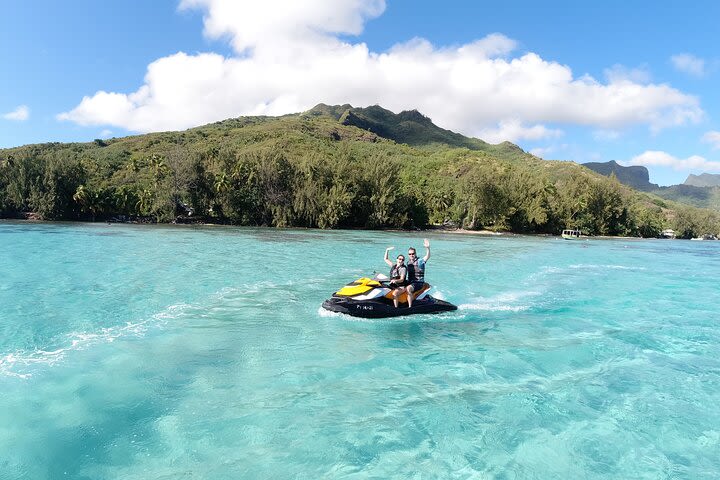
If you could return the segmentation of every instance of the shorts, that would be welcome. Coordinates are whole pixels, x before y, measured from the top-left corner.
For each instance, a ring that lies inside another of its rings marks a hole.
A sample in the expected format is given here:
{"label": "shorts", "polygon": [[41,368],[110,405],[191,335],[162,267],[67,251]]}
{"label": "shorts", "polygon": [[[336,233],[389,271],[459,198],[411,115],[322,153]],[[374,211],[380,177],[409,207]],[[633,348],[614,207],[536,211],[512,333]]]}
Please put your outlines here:
{"label": "shorts", "polygon": [[418,291],[422,289],[425,283],[424,281],[414,281],[409,284],[413,287],[413,291],[417,292]]}

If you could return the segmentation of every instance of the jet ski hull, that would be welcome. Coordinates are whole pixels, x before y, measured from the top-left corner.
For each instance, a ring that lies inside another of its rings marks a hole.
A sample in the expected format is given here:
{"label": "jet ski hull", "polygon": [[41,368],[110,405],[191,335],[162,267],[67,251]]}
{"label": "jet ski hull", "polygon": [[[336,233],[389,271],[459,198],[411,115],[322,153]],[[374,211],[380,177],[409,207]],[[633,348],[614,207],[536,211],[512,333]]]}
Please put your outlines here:
{"label": "jet ski hull", "polygon": [[322,307],[329,311],[347,314],[353,316],[365,318],[383,318],[403,316],[415,314],[431,314],[457,310],[456,306],[448,302],[434,298],[428,295],[423,298],[414,301],[412,307],[408,307],[405,303],[397,308],[388,300],[384,298],[369,300],[355,300],[351,298],[333,296],[322,304]]}

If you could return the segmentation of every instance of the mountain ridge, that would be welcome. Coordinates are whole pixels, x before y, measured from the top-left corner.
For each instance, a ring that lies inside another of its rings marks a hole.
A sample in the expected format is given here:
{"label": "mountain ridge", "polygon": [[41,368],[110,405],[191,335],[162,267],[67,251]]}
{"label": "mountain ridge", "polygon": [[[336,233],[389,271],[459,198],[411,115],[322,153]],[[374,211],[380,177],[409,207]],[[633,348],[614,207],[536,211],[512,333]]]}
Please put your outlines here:
{"label": "mountain ridge", "polygon": [[720,211],[720,175],[716,175],[704,173],[698,176],[690,174],[687,180],[682,184],[666,186],[661,186],[649,182],[649,172],[645,166],[633,166],[625,167],[612,160],[607,162],[592,162],[581,164],[585,167],[605,176],[615,175],[619,182],[642,191],[655,195],[663,199],[673,201],[700,208],[707,208]]}
{"label": "mountain ridge", "polygon": [[354,107],[350,104],[336,105],[329,105],[321,103],[300,115],[311,117],[320,117],[325,116],[333,119],[346,126],[354,126],[402,144],[418,147],[439,144],[460,148],[467,148],[471,150],[520,155],[527,154],[521,147],[506,141],[496,144],[491,144],[480,139],[466,136],[440,127],[433,123],[431,118],[414,109],[402,111],[397,114],[378,105],[374,105],[367,107]]}
{"label": "mountain ridge", "polygon": [[623,166],[612,160],[606,162],[591,162],[583,163],[582,165],[602,175],[607,176],[614,174],[619,181],[624,184],[642,191],[651,191],[660,187],[656,184],[649,182],[649,172],[647,168],[643,166]]}
{"label": "mountain ridge", "polygon": [[686,185],[698,187],[720,187],[720,174],[703,173],[699,175],[690,174],[687,178],[683,183],[683,185]]}

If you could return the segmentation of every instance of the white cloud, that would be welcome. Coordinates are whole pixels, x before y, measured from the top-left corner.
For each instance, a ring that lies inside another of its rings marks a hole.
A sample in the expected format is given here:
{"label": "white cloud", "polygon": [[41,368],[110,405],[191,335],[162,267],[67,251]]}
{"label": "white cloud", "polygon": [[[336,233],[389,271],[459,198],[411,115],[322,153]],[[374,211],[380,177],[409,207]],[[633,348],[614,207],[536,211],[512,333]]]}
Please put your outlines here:
{"label": "white cloud", "polygon": [[623,163],[627,165],[657,166],[670,167],[677,171],[700,170],[707,172],[720,172],[720,162],[716,161],[710,161],[698,155],[694,155],[684,159],[677,158],[663,151],[647,151]]}
{"label": "white cloud", "polygon": [[108,138],[112,135],[112,131],[108,129],[103,129],[100,134],[100,138]]}
{"label": "white cloud", "polygon": [[646,66],[634,68],[629,68],[619,64],[616,64],[609,68],[604,70],[604,74],[609,82],[614,83],[628,82],[632,83],[647,84],[651,82],[651,75]]}
{"label": "white cloud", "polygon": [[720,131],[707,131],[703,136],[701,140],[706,143],[710,143],[713,149],[720,149]]}
{"label": "white cloud", "polygon": [[539,147],[531,149],[529,153],[537,157],[542,158],[548,158],[548,156],[552,154],[558,150],[558,148],[554,146],[550,146],[546,147]]}
{"label": "white cloud", "polygon": [[691,54],[684,53],[671,56],[671,62],[677,70],[694,76],[700,77],[705,74],[705,61]]}
{"label": "white cloud", "polygon": [[24,121],[28,119],[30,114],[29,108],[25,105],[21,105],[11,112],[6,113],[1,116],[7,120],[20,121]]}
{"label": "white cloud", "polygon": [[539,147],[528,150],[530,154],[549,160],[568,161],[578,163],[585,163],[591,161],[603,161],[603,155],[597,152],[587,150],[578,144],[568,143],[554,143],[543,147]]}
{"label": "white cloud", "polygon": [[550,129],[542,125],[525,126],[518,120],[504,120],[498,123],[497,128],[490,128],[482,129],[477,133],[479,137],[488,142],[493,143],[498,143],[505,141],[517,142],[519,140],[538,140],[561,137],[563,134],[562,130]]}
{"label": "white cloud", "polygon": [[253,54],[259,56],[294,58],[299,53],[304,55],[331,44],[339,45],[336,34],[346,34],[357,35],[361,33],[366,19],[379,16],[385,9],[385,0],[305,0],[301,1],[269,0],[258,2],[251,0],[180,0],[180,9],[202,9],[205,13],[204,21],[205,35],[211,38],[229,38],[236,52]]}
{"label": "white cloud", "polygon": [[271,0],[260,3],[243,0],[182,0],[181,9],[195,8],[204,10],[205,34],[212,38],[227,38],[236,54],[228,58],[212,53],[192,55],[181,52],[157,60],[148,66],[144,84],[131,93],[101,91],[83,98],[79,105],[57,117],[84,125],[109,125],[140,132],[185,128],[240,115],[275,115],[306,110],[318,103],[365,105],[379,104],[396,112],[416,108],[441,126],[470,135],[481,136],[483,132],[514,134],[517,138],[541,138],[557,134],[547,124],[576,124],[612,130],[629,125],[646,125],[653,130],[699,121],[704,115],[697,98],[666,85],[644,84],[625,78],[601,83],[586,75],[575,79],[570,68],[531,53],[512,56],[517,42],[497,33],[461,46],[438,48],[423,39],[413,39],[382,53],[370,51],[366,44],[345,42],[338,36],[360,34],[366,20],[382,14],[385,5],[383,0],[310,0],[302,2]]}

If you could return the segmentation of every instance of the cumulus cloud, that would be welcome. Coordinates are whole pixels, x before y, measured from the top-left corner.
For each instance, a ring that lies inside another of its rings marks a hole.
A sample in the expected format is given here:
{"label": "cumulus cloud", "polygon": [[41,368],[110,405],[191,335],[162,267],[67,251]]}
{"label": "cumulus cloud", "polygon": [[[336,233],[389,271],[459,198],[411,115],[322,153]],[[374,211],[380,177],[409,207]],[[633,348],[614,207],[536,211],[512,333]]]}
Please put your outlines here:
{"label": "cumulus cloud", "polygon": [[482,139],[491,143],[498,143],[504,141],[508,141],[515,142],[519,140],[538,140],[561,137],[563,134],[562,130],[550,129],[542,125],[524,126],[520,120],[514,120],[504,120],[499,123],[496,128],[489,128],[480,130],[478,134]]}
{"label": "cumulus cloud", "polygon": [[567,143],[560,145],[552,145],[545,147],[541,147],[533,148],[528,152],[535,156],[546,159],[560,151],[566,150],[568,147]]}
{"label": "cumulus cloud", "polygon": [[497,33],[457,47],[438,47],[421,38],[410,39],[384,52],[373,52],[363,43],[346,41],[347,36],[360,34],[367,20],[382,14],[386,4],[381,0],[309,0],[302,2],[271,0],[260,3],[243,0],[183,0],[179,8],[203,10],[206,36],[229,41],[236,53],[228,58],[211,52],[192,55],[181,52],[156,60],[148,66],[143,85],[131,93],[100,91],[85,97],[75,108],[57,117],[84,125],[114,126],[140,132],[185,128],[240,115],[273,115],[303,111],[319,103],[365,105],[379,104],[396,112],[416,108],[440,125],[473,136],[491,135],[496,140],[556,137],[559,131],[544,125],[573,124],[613,130],[628,125],[646,125],[653,130],[698,121],[704,116],[697,98],[666,85],[646,84],[626,77],[614,77],[603,83],[585,75],[575,79],[570,68],[531,53],[515,55],[516,41]]}
{"label": "cumulus cloud", "polygon": [[662,151],[646,151],[624,163],[628,165],[657,166],[670,167],[677,171],[700,170],[707,172],[720,172],[720,162],[716,161],[710,161],[698,155],[694,155],[684,159],[678,158]]}
{"label": "cumulus cloud", "polygon": [[706,143],[710,143],[713,149],[720,149],[720,131],[707,131],[703,136],[701,140]]}
{"label": "cumulus cloud", "polygon": [[671,62],[675,69],[684,73],[699,77],[703,76],[705,73],[705,61],[691,54],[684,53],[671,56]]}
{"label": "cumulus cloud", "polygon": [[646,84],[651,82],[651,75],[645,66],[634,68],[630,68],[617,64],[609,68],[604,70],[605,76],[609,82],[618,83],[625,82],[625,81],[633,83]]}
{"label": "cumulus cloud", "polygon": [[283,0],[265,0],[261,3],[250,0],[180,0],[180,10],[200,9],[205,12],[204,22],[205,34],[211,38],[229,38],[236,52],[263,56],[293,58],[299,53],[307,54],[330,45],[340,45],[335,35],[342,34],[357,35],[361,33],[367,19],[379,16],[385,9],[385,0],[304,0],[300,2]]}
{"label": "cumulus cloud", "polygon": [[14,110],[10,112],[3,114],[2,117],[7,120],[18,121],[24,121],[29,118],[30,112],[29,108],[25,105],[20,105]]}

